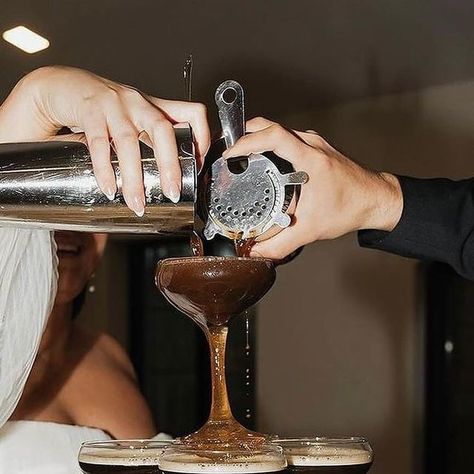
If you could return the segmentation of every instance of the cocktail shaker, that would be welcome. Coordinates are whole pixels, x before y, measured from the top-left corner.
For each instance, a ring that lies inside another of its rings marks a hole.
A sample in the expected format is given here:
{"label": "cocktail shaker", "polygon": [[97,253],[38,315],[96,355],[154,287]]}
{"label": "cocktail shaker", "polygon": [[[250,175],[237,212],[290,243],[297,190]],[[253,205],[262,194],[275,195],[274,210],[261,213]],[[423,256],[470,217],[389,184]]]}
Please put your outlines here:
{"label": "cocktail shaker", "polygon": [[7,144],[0,144],[0,226],[13,225],[17,227],[45,228],[57,230],[68,230],[115,233],[180,234],[190,232],[194,226],[196,193],[196,167],[191,128],[175,128],[182,176],[182,188],[180,200],[176,205],[163,195],[160,182],[160,174],[151,148],[141,144],[142,162],[146,203],[144,216],[138,217],[126,205],[122,195],[120,171],[116,155],[112,154],[112,164],[117,180],[117,192],[114,200],[110,201],[101,191],[94,176],[90,155],[86,146],[77,142],[50,142]]}
{"label": "cocktail shaker", "polygon": [[[52,142],[9,144],[0,144],[0,225],[95,232],[157,234],[172,235],[189,233],[196,228],[208,241],[218,234],[230,239],[267,239],[291,224],[291,203],[296,201],[300,188],[308,179],[306,172],[294,170],[290,163],[270,153],[256,154],[240,159],[227,161],[222,156],[223,151],[243,135],[245,127],[243,89],[236,81],[225,81],[216,90],[216,100],[223,131],[223,139],[214,142],[206,157],[204,167],[198,180],[197,175],[192,132],[189,126],[175,129],[182,176],[180,200],[176,205],[164,196],[161,189],[160,175],[152,149],[145,145],[141,146],[143,173],[146,203],[144,216],[138,217],[127,207],[122,195],[120,170],[116,156],[112,154],[112,164],[116,177],[118,191],[112,202],[101,192],[94,175],[90,154],[86,146],[77,142]],[[199,223],[196,212],[196,201],[199,212]]]}

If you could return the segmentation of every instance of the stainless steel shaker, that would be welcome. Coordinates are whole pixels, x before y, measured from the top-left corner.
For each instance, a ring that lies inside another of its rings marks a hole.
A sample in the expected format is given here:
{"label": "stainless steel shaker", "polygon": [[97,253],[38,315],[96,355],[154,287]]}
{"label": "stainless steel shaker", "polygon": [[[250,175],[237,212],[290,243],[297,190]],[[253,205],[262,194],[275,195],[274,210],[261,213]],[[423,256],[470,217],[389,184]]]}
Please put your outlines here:
{"label": "stainless steel shaker", "polygon": [[136,233],[179,234],[189,232],[193,229],[195,212],[196,190],[196,168],[191,128],[175,128],[182,174],[182,190],[180,200],[176,205],[163,196],[160,183],[160,175],[152,149],[144,145],[141,146],[146,203],[144,216],[138,217],[126,206],[122,196],[120,171],[116,157],[112,154],[112,164],[116,175],[118,191],[114,200],[110,201],[101,191],[94,176],[89,152],[85,144],[74,142],[51,142],[8,144],[0,144],[0,226],[13,225],[17,227],[28,227],[115,233]]}

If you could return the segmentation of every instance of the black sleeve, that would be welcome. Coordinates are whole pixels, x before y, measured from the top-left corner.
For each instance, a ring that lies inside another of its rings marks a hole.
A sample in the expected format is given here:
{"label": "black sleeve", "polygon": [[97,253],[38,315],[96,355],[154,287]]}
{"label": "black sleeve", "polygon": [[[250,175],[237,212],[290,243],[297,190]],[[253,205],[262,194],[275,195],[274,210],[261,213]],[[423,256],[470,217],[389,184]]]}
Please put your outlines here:
{"label": "black sleeve", "polygon": [[404,206],[401,218],[397,226],[390,232],[371,230],[360,231],[358,237],[361,246],[385,251],[408,257],[443,262],[450,265],[460,274],[467,278],[474,280],[474,178],[458,181],[441,178],[433,179],[421,179],[406,177],[399,177],[404,201]]}

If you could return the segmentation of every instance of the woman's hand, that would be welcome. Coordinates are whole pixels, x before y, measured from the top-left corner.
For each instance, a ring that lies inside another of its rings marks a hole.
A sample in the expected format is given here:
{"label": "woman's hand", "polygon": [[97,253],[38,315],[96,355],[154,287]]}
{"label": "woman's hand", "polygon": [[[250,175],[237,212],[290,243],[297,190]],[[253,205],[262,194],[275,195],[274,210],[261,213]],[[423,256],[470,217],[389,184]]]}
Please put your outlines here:
{"label": "woman's hand", "polygon": [[300,197],[297,204],[292,225],[268,240],[255,244],[252,250],[253,254],[276,259],[282,259],[298,248],[313,241],[334,238],[355,230],[366,229],[392,230],[400,219],[403,203],[399,182],[395,176],[385,173],[378,173],[363,168],[344,156],[332,147],[314,131],[301,132],[288,130],[280,125],[262,118],[257,118],[247,122],[247,131],[252,133],[243,137],[231,148],[224,153],[225,158],[241,156],[268,151],[273,151],[279,156],[291,162],[297,171],[306,171],[309,176],[308,182],[302,186]]}
{"label": "woman's hand", "polygon": [[112,200],[117,190],[115,177],[110,160],[110,150],[111,142],[117,154],[123,183],[123,196],[128,206],[139,216],[144,214],[145,200],[139,145],[139,138],[153,146],[161,176],[163,193],[174,202],[178,202],[181,190],[181,174],[173,125],[182,122],[188,122],[192,126],[196,142],[196,154],[200,165],[210,143],[210,135],[205,108],[202,104],[164,100],[144,94],[128,86],[116,83],[80,69],[54,66],[41,68],[27,75],[20,81],[0,108],[0,142],[47,140],[55,136],[62,127],[83,131],[89,148],[96,178],[101,189]]}

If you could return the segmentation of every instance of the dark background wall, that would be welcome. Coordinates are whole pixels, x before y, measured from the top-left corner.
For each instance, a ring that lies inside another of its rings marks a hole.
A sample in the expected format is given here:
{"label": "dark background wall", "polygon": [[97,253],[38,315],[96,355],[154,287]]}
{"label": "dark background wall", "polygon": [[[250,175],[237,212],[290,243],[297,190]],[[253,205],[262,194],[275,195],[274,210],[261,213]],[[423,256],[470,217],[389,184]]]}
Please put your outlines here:
{"label": "dark background wall", "polygon": [[18,0],[14,2],[1,0],[0,31],[24,23],[51,40],[51,48],[31,57],[4,42],[0,42],[0,62],[2,69],[0,84],[0,98],[4,96],[23,73],[45,64],[68,64],[86,68],[126,83],[130,83],[151,93],[168,97],[182,97],[184,93],[181,71],[184,59],[191,51],[196,59],[194,90],[196,99],[211,104],[216,84],[230,77],[242,81],[246,89],[249,116],[259,114],[282,118],[289,112],[309,110],[357,98],[416,89],[474,77],[473,44],[474,6],[470,0],[436,0],[432,1],[406,0],[283,0],[240,2],[225,0],[84,0]]}

